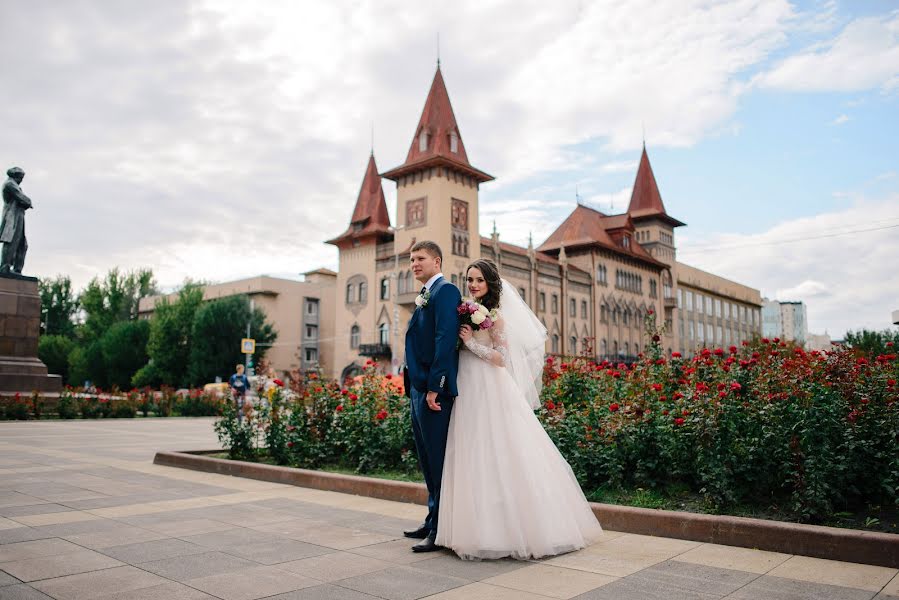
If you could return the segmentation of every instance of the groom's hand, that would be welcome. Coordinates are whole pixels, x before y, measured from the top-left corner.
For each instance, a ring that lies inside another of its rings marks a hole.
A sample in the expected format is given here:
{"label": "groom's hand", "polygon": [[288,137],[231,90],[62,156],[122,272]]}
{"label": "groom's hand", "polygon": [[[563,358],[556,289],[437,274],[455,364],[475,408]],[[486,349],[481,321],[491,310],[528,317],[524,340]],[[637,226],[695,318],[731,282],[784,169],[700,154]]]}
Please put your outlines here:
{"label": "groom's hand", "polygon": [[433,411],[440,412],[442,409],[437,401],[438,393],[432,391],[428,391],[426,395],[426,401],[429,409]]}

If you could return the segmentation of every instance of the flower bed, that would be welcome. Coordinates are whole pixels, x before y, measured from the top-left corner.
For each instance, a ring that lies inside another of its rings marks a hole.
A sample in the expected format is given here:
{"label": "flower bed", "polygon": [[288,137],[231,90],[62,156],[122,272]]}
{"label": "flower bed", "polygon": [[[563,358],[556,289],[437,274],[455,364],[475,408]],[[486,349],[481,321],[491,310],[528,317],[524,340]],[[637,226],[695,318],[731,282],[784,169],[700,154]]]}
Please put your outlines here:
{"label": "flower bed", "polygon": [[19,393],[7,396],[0,396],[0,420],[21,420],[51,418],[69,419],[82,418],[131,418],[139,416],[220,416],[223,411],[224,398],[218,394],[196,389],[177,391],[169,387],[160,390],[134,389],[127,392],[116,390],[105,392],[101,390],[66,387],[56,396],[42,396],[36,392],[27,397]]}
{"label": "flower bed", "polygon": [[[663,356],[657,338],[637,363],[629,366],[578,358],[563,362],[550,357],[544,371],[543,406],[537,410],[538,418],[571,465],[588,497],[614,490],[645,490],[663,495],[673,489],[699,500],[709,512],[748,511],[806,522],[833,522],[834,515],[884,509],[894,515],[899,502],[899,362],[895,353],[861,357],[847,348],[829,352],[808,352],[775,339],[722,348],[703,348],[695,357]],[[270,393],[270,403],[240,423],[229,406],[216,428],[231,457],[252,460],[263,450],[277,464],[313,468],[336,464],[363,473],[386,470],[414,472],[416,461],[411,434],[408,400],[384,382],[375,364],[369,363],[359,384],[347,389],[328,381],[309,382],[302,396],[287,403],[278,389]],[[646,323],[648,340],[658,335],[651,315]]]}

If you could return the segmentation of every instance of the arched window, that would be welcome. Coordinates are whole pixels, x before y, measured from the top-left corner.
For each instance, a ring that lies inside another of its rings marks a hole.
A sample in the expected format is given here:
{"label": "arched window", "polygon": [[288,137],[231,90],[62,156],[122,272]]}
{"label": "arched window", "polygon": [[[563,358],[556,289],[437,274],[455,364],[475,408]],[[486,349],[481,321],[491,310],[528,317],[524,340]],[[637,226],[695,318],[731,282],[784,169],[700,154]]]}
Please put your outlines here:
{"label": "arched window", "polygon": [[552,337],[551,350],[554,354],[559,352],[559,337],[556,333]]}
{"label": "arched window", "polygon": [[362,281],[359,285],[359,290],[358,301],[361,303],[365,303],[367,296],[367,283]]}
{"label": "arched window", "polygon": [[345,300],[347,304],[353,303],[355,301],[354,294],[354,286],[351,284],[347,284],[346,289],[346,296]]}
{"label": "arched window", "polygon": [[605,338],[604,337],[601,341],[600,350],[601,348],[601,354],[604,358],[608,353],[608,346],[607,342]]}
{"label": "arched window", "polygon": [[379,343],[383,345],[388,345],[390,337],[390,325],[387,323],[382,323],[379,327]]}
{"label": "arched window", "polygon": [[428,141],[429,137],[428,132],[423,128],[419,136],[419,151],[423,152],[427,151],[428,147]]}
{"label": "arched window", "polygon": [[613,341],[613,355],[617,357],[618,355],[619,350],[618,349],[618,344],[617,340],[615,341]]}
{"label": "arched window", "polygon": [[576,354],[577,352],[577,337],[575,336],[571,336],[569,342],[570,346],[568,350],[570,354]]}
{"label": "arched window", "polygon": [[452,130],[449,135],[450,147],[450,151],[454,153],[458,153],[458,136],[455,130]]}
{"label": "arched window", "polygon": [[380,280],[380,299],[385,300],[389,299],[390,295],[390,282],[389,278],[385,277]]}
{"label": "arched window", "polygon": [[623,351],[625,356],[628,356],[629,354],[629,346],[628,342],[624,342]]}
{"label": "arched window", "polygon": [[360,328],[356,325],[351,326],[350,339],[350,348],[354,349],[358,348],[360,344]]}

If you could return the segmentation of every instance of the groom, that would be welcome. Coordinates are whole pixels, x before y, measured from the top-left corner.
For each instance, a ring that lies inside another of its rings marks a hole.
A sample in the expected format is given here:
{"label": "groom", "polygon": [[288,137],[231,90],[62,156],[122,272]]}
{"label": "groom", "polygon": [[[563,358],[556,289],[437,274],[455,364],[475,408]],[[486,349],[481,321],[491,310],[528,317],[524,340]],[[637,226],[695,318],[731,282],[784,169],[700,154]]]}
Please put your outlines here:
{"label": "groom", "polygon": [[423,540],[411,548],[416,552],[430,552],[439,549],[435,542],[437,532],[441,483],[450,417],[457,392],[456,383],[458,364],[457,340],[459,325],[457,309],[462,299],[456,286],[445,280],[441,272],[442,252],[436,242],[422,241],[412,246],[410,253],[411,270],[415,278],[423,287],[415,301],[416,307],[408,326],[405,341],[405,354],[407,366],[405,373],[405,388],[411,400],[411,417],[415,444],[428,492],[428,516],[418,529],[404,532],[404,536]]}

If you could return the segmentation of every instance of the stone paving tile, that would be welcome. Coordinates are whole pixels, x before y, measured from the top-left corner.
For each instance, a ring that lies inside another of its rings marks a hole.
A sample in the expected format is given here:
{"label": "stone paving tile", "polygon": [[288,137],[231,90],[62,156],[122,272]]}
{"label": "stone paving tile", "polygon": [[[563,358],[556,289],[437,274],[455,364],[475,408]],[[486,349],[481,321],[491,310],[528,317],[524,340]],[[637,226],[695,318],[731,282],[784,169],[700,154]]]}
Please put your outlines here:
{"label": "stone paving tile", "polygon": [[8,518],[60,512],[67,512],[73,510],[72,508],[58,504],[52,503],[42,503],[33,505],[15,506],[0,508],[0,516]]}
{"label": "stone paving tile", "polygon": [[548,600],[548,596],[539,595],[514,589],[490,585],[478,582],[476,582],[428,597],[428,600]]}
{"label": "stone paving tile", "polygon": [[377,600],[377,597],[353,590],[329,584],[325,584],[273,596],[267,598],[264,600]]}
{"label": "stone paving tile", "polygon": [[453,555],[442,554],[416,563],[415,568],[427,571],[474,581],[478,581],[512,572],[529,566],[531,563],[509,559],[476,561],[463,561]]}
{"label": "stone paving tile", "polygon": [[3,571],[0,571],[0,587],[2,587],[21,583],[21,581],[14,577]]}
{"label": "stone paving tile", "polygon": [[126,563],[135,564],[194,554],[208,552],[208,548],[178,539],[169,538],[152,541],[113,546],[102,549],[102,553],[106,555]]}
{"label": "stone paving tile", "polygon": [[55,537],[51,534],[40,531],[36,529],[22,526],[18,528],[4,530],[0,530],[0,547],[7,544]]}
{"label": "stone paving tile", "polygon": [[684,553],[700,545],[698,542],[631,534],[625,534],[606,541],[602,541],[582,550],[542,561],[547,564],[619,577],[624,577]]}
{"label": "stone paving tile", "polygon": [[673,600],[696,598],[721,598],[741,588],[760,576],[756,574],[674,561],[670,561],[651,567],[592,591],[577,597],[582,599],[655,598]]}
{"label": "stone paving tile", "polygon": [[165,579],[132,566],[121,566],[123,567],[102,570],[35,582],[32,586],[58,600],[94,600],[108,594],[128,592],[168,583]]}
{"label": "stone paving tile", "polygon": [[728,600],[869,600],[874,597],[874,592],[866,590],[850,588],[783,578],[767,575],[763,575],[727,597]]}
{"label": "stone paving tile", "polygon": [[14,520],[20,524],[32,527],[71,523],[94,520],[100,518],[89,513],[78,511],[69,511],[47,514],[41,514],[17,517]]}
{"label": "stone paving tile", "polygon": [[[0,492],[0,508],[23,506],[28,506],[43,503],[41,499],[34,496],[16,491],[7,491],[5,492]],[[9,480],[4,482],[9,485]]]}
{"label": "stone paving tile", "polygon": [[794,556],[768,573],[772,576],[826,584],[830,585],[868,590],[878,593],[897,573],[897,569],[837,561],[801,556]]}
{"label": "stone paving tile", "polygon": [[[301,532],[295,531],[286,535],[294,539],[313,544],[330,548],[344,550],[395,540],[399,536],[375,533],[358,529],[351,529],[334,525],[323,524],[310,527]],[[264,527],[266,531],[277,533],[283,529],[275,525]]]}
{"label": "stone paving tile", "polygon": [[[350,552],[375,558],[397,564],[410,564],[435,557],[435,553],[416,553],[412,552],[411,548],[418,540],[404,538],[401,539],[363,547],[350,549]],[[453,555],[449,550],[442,550],[438,553],[446,555]]]}
{"label": "stone paving tile", "polygon": [[330,582],[394,567],[394,563],[373,558],[345,552],[336,552],[332,553],[278,564],[277,568],[285,570],[326,582]]}
{"label": "stone paving tile", "polygon": [[35,527],[34,530],[52,537],[58,537],[88,533],[107,531],[121,527],[122,524],[116,521],[108,519],[97,518],[92,520],[69,523],[65,523]]}
{"label": "stone paving tile", "polygon": [[137,564],[140,568],[166,578],[181,582],[191,579],[260,566],[258,563],[220,552],[206,552],[206,553],[168,558]]}
{"label": "stone paving tile", "polygon": [[615,577],[543,564],[531,564],[523,568],[489,578],[483,579],[482,583],[560,599],[567,599],[615,581]]}
{"label": "stone paving tile", "polygon": [[899,597],[899,573],[881,590],[881,594],[888,596],[892,596]]}
{"label": "stone paving tile", "polygon": [[396,567],[389,569],[349,578],[334,582],[339,586],[374,595],[387,600],[413,600],[462,586],[472,582],[464,579],[431,573],[410,567]]}
{"label": "stone paving tile", "polygon": [[321,583],[317,580],[281,570],[274,567],[265,566],[191,579],[185,582],[187,585],[211,594],[224,600],[253,600],[317,585]]}
{"label": "stone paving tile", "polygon": [[0,516],[0,531],[5,530],[19,528],[24,526],[20,523],[14,520],[8,519]]}
{"label": "stone paving tile", "polygon": [[54,555],[0,563],[0,569],[25,582],[58,577],[113,567],[123,565],[120,561],[91,550],[82,549],[64,554]]}
{"label": "stone paving tile", "polygon": [[727,569],[733,569],[762,574],[766,573],[789,559],[792,555],[746,548],[726,546],[714,544],[702,544],[702,545],[677,556],[676,560],[686,562]]}
{"label": "stone paving tile", "polygon": [[128,590],[106,594],[97,597],[97,600],[217,600],[215,597],[193,588],[186,585],[174,582],[170,582],[162,584],[135,590]]}
{"label": "stone paving tile", "polygon": [[207,533],[224,531],[235,528],[232,524],[222,522],[208,519],[189,519],[191,520],[160,522],[155,524],[143,526],[146,529],[158,532],[170,537],[195,535]]}
{"label": "stone paving tile", "polygon": [[55,600],[26,584],[19,584],[6,587],[0,588],[0,600]]}
{"label": "stone paving tile", "polygon": [[0,563],[69,553],[76,551],[81,550],[79,546],[68,541],[54,538],[21,542],[0,546]]}
{"label": "stone paving tile", "polygon": [[122,545],[131,543],[148,542],[169,537],[164,534],[141,528],[120,524],[118,527],[103,531],[66,535],[61,537],[78,545],[92,549],[102,549],[108,547]]}

